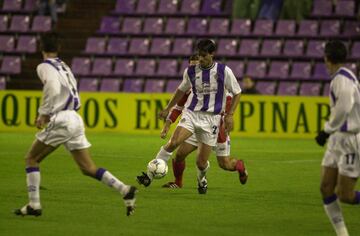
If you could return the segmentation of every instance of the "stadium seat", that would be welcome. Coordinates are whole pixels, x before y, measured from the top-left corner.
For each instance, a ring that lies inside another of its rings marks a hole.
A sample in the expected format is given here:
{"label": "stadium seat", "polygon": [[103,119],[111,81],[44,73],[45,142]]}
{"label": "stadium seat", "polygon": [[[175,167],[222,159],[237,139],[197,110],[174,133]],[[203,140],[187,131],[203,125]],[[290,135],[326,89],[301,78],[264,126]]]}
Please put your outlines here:
{"label": "stadium seat", "polygon": [[29,30],[30,21],[30,17],[29,16],[21,15],[15,15],[13,16],[12,17],[11,22],[9,30],[13,32],[28,32]]}
{"label": "stadium seat", "polygon": [[285,45],[284,43],[283,55],[291,57],[299,57],[303,56],[304,52],[304,41],[302,40],[286,40]]}
{"label": "stadium seat", "polygon": [[51,17],[47,16],[35,16],[33,19],[31,30],[33,32],[46,32],[51,31],[52,27],[52,22]]}
{"label": "stadium seat", "polygon": [[137,13],[146,14],[153,14],[155,13],[157,0],[138,0],[136,11]]}
{"label": "stadium seat", "polygon": [[142,20],[141,18],[133,17],[125,17],[123,21],[121,32],[123,33],[130,34],[140,34],[142,31]]}
{"label": "stadium seat", "polygon": [[131,13],[135,12],[135,5],[137,0],[117,0],[115,8],[115,13]]}
{"label": "stadium seat", "polygon": [[113,73],[113,75],[128,76],[133,75],[134,71],[135,63],[133,59],[117,59],[115,63],[115,67]]}
{"label": "stadium seat", "polygon": [[180,12],[187,15],[196,15],[198,14],[200,10],[201,0],[182,0],[181,3],[181,5]]}
{"label": "stadium seat", "polygon": [[165,81],[166,80],[158,79],[147,79],[145,83],[145,87],[144,92],[153,93],[162,93],[164,91]]}
{"label": "stadium seat", "polygon": [[160,0],[159,5],[157,12],[157,13],[162,14],[168,14],[172,15],[177,13],[178,9],[178,3],[181,1],[167,0]]}
{"label": "stadium seat", "polygon": [[118,18],[117,17],[113,17],[105,16],[106,17],[102,17],[100,28],[98,32],[101,33],[110,33],[115,34],[120,32],[120,22]]}
{"label": "stadium seat", "polygon": [[259,40],[253,39],[245,39],[241,41],[239,51],[239,55],[244,56],[257,56],[259,52],[260,42]]}
{"label": "stadium seat", "polygon": [[320,95],[320,91],[321,85],[320,83],[309,82],[305,82],[301,84],[299,92],[299,95],[304,96],[318,96]]}
{"label": "stadium seat", "polygon": [[325,37],[331,36],[335,36],[339,35],[340,31],[340,21],[336,20],[323,20],[321,23],[320,35],[323,36],[327,36]]}
{"label": "stadium seat", "polygon": [[312,16],[331,16],[332,14],[332,1],[324,0],[317,0],[313,2],[313,5]]}
{"label": "stadium seat", "polygon": [[23,36],[19,36],[16,49],[17,52],[26,53],[35,53],[37,50],[37,41],[35,36],[31,36],[21,35]]}
{"label": "stadium seat", "polygon": [[150,54],[155,55],[170,55],[171,40],[167,38],[153,38],[150,49]]}
{"label": "stadium seat", "polygon": [[8,30],[9,18],[7,15],[0,15],[0,32],[4,32]]}
{"label": "stadium seat", "polygon": [[32,12],[36,11],[38,7],[37,6],[37,0],[25,0],[24,6],[23,10],[24,8],[24,11],[28,12]]}
{"label": "stadium seat", "polygon": [[277,23],[275,33],[275,35],[280,36],[292,36],[295,34],[296,24],[294,20],[278,20]]}
{"label": "stadium seat", "polygon": [[346,63],[345,66],[349,69],[356,75],[357,73],[357,63],[355,62],[351,63]]}
{"label": "stadium seat", "polygon": [[72,71],[75,75],[78,75],[85,76],[90,74],[90,68],[91,62],[89,58],[80,58],[76,57],[72,59],[72,63],[71,67]]}
{"label": "stadium seat", "polygon": [[274,21],[272,20],[259,19],[255,21],[255,27],[254,25],[253,35],[260,36],[269,36],[273,34],[273,31]]}
{"label": "stadium seat", "polygon": [[136,66],[135,74],[141,76],[151,76],[155,75],[156,63],[157,62],[153,59],[138,59]]}
{"label": "stadium seat", "polygon": [[79,83],[79,91],[95,92],[98,91],[99,82],[98,79],[94,78],[82,78]]}
{"label": "stadium seat", "polygon": [[314,20],[301,20],[299,24],[299,28],[297,34],[300,36],[309,37],[313,37],[318,35],[319,25],[318,21]]}
{"label": "stadium seat", "polygon": [[19,74],[21,71],[21,58],[17,56],[4,56],[2,60],[2,62],[0,72],[4,74]]}
{"label": "stadium seat", "polygon": [[167,80],[169,81],[167,82],[165,92],[168,93],[174,93],[180,84],[182,80],[178,79],[179,80],[172,79],[171,80]]}
{"label": "stadium seat", "polygon": [[218,45],[217,54],[219,56],[235,56],[237,53],[238,41],[235,39],[220,39],[217,44]]}
{"label": "stadium seat", "polygon": [[145,19],[143,33],[150,34],[161,34],[163,31],[164,26],[164,22],[163,18],[159,17],[158,18],[152,17],[150,17]]}
{"label": "stadium seat", "polygon": [[100,87],[100,91],[105,92],[119,92],[119,90],[122,80],[120,79],[102,79]]}
{"label": "stadium seat", "polygon": [[226,65],[232,70],[234,74],[237,79],[241,79],[243,77],[244,73],[244,62],[241,60],[229,60],[224,64]]}
{"label": "stadium seat", "polygon": [[258,81],[255,86],[257,90],[258,90],[260,94],[269,95],[275,95],[276,83],[272,81]]}
{"label": "stadium seat", "polygon": [[4,11],[8,11],[13,12],[20,11],[22,7],[22,0],[4,0],[3,3],[2,10]]}
{"label": "stadium seat", "polygon": [[249,61],[247,65],[247,67],[246,74],[250,76],[250,77],[257,78],[265,78],[266,76],[266,62],[264,61]]}
{"label": "stadium seat", "polygon": [[108,42],[106,53],[106,54],[119,55],[123,55],[127,54],[128,42],[129,41],[125,38],[110,38]]}
{"label": "stadium seat", "polygon": [[182,35],[185,33],[185,29],[186,23],[185,25],[185,20],[181,18],[169,18],[166,25],[165,32],[166,34],[175,35]]}
{"label": "stadium seat", "polygon": [[193,54],[193,40],[190,38],[175,38],[172,53],[173,55],[177,55],[188,56]]}
{"label": "stadium seat", "polygon": [[349,16],[349,17],[354,16],[355,12],[355,1],[348,0],[346,1],[342,0],[344,1],[337,1],[335,9],[335,15],[340,17]]}
{"label": "stadium seat", "polygon": [[91,54],[104,54],[105,50],[106,42],[105,38],[91,37],[87,39],[86,47],[85,48],[85,52]]}
{"label": "stadium seat", "polygon": [[160,59],[158,65],[157,73],[155,73],[159,76],[177,76],[178,68],[178,63],[176,59]]}
{"label": "stadium seat", "polygon": [[179,72],[178,70],[178,75],[181,79],[182,78],[184,71],[189,65],[189,61],[186,59],[182,60],[182,61],[180,65]]}
{"label": "stadium seat", "polygon": [[323,90],[322,95],[325,96],[329,96],[330,92],[330,83],[325,83],[323,87]]}
{"label": "stadium seat", "polygon": [[308,62],[294,62],[292,66],[291,74],[290,75],[290,79],[310,79],[311,77],[311,64]]}
{"label": "stadium seat", "polygon": [[229,20],[225,18],[215,18],[211,19],[208,32],[209,35],[228,35],[229,31]]}
{"label": "stadium seat", "polygon": [[93,62],[93,64],[91,72],[92,75],[107,76],[111,75],[112,69],[112,62],[111,58],[95,58]]}
{"label": "stadium seat", "polygon": [[278,61],[272,61],[270,65],[269,71],[267,75],[268,78],[277,79],[287,79],[289,76],[289,66],[288,62]]}
{"label": "stadium seat", "polygon": [[201,13],[208,16],[214,15],[218,15],[222,13],[222,8],[223,0],[203,0],[202,6],[201,9]]}
{"label": "stadium seat", "polygon": [[150,40],[146,38],[132,38],[132,39],[130,42],[129,53],[133,55],[144,55],[148,54],[150,42]]}
{"label": "stadium seat", "polygon": [[0,35],[0,52],[10,52],[14,51],[15,47],[15,40],[14,36],[6,35]]}
{"label": "stadium seat", "polygon": [[312,58],[322,58],[324,55],[324,49],[325,43],[324,41],[314,40],[310,40],[308,43],[306,51],[306,56]]}
{"label": "stadium seat", "polygon": [[360,25],[358,21],[345,21],[343,29],[343,35],[346,36],[356,36],[360,35]]}
{"label": "stadium seat", "polygon": [[279,82],[279,84],[277,94],[280,95],[289,95],[294,96],[292,95],[297,95],[299,84],[296,82],[291,82],[281,81],[283,82]]}
{"label": "stadium seat", "polygon": [[247,19],[233,19],[232,22],[231,31],[230,29],[230,34],[234,36],[243,36],[250,35],[251,33],[251,20]]}
{"label": "stadium seat", "polygon": [[280,40],[266,39],[265,41],[264,39],[262,46],[260,54],[263,56],[271,57],[275,57],[280,55],[282,45],[282,41]]}
{"label": "stadium seat", "polygon": [[358,41],[359,42],[354,42],[352,47],[351,50],[350,55],[352,59],[360,59],[360,42]]}
{"label": "stadium seat", "polygon": [[6,77],[2,76],[0,76],[0,90],[5,90],[6,88]]}
{"label": "stadium seat", "polygon": [[138,93],[139,93],[143,92],[144,82],[144,80],[142,79],[126,79],[124,82],[123,88],[123,92]]}
{"label": "stadium seat", "polygon": [[190,18],[188,22],[187,33],[191,35],[205,35],[207,32],[208,21],[206,19],[202,18]]}
{"label": "stadium seat", "polygon": [[316,63],[314,66],[314,71],[312,77],[313,79],[320,80],[330,80],[330,77],[327,71],[326,67],[324,63]]}

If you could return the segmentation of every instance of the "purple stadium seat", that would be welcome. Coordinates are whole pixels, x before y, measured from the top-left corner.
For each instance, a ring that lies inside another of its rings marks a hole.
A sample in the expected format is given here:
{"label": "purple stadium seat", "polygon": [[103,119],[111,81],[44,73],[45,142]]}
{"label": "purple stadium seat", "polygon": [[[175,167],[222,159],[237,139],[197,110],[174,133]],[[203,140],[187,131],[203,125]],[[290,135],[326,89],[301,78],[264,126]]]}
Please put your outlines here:
{"label": "purple stadium seat", "polygon": [[170,53],[171,40],[167,38],[153,38],[150,50],[150,54],[155,55],[169,55]]}
{"label": "purple stadium seat", "polygon": [[307,57],[318,58],[322,58],[324,55],[324,49],[325,43],[322,41],[316,40],[313,40],[309,41],[307,46],[306,55]]}
{"label": "purple stadium seat", "polygon": [[162,93],[164,91],[165,81],[166,80],[158,79],[147,79],[145,83],[145,87],[144,92],[151,93]]}
{"label": "purple stadium seat", "polygon": [[15,45],[15,40],[14,36],[6,35],[0,35],[0,52],[10,52],[14,51]]}
{"label": "purple stadium seat", "polygon": [[10,26],[10,31],[17,32],[26,32],[29,30],[30,18],[29,16],[19,15],[13,15],[12,18]]}
{"label": "purple stadium seat", "polygon": [[138,0],[136,11],[137,13],[146,14],[153,14],[155,13],[155,9],[157,1],[158,0]]}
{"label": "purple stadium seat", "polygon": [[264,61],[249,61],[247,65],[247,67],[246,74],[250,76],[250,77],[259,78],[264,78],[266,74],[266,62]]}
{"label": "purple stadium seat", "polygon": [[217,43],[218,46],[217,53],[218,56],[232,56],[236,55],[237,51],[238,41],[235,39],[220,39]]}
{"label": "purple stadium seat", "polygon": [[104,54],[105,50],[106,43],[105,38],[91,37],[87,39],[86,48],[85,46],[85,51],[86,53],[95,54]]}
{"label": "purple stadium seat", "polygon": [[211,35],[227,35],[229,32],[229,20],[224,18],[213,18],[210,22],[209,29],[208,33]]}
{"label": "purple stadium seat", "polygon": [[357,21],[345,21],[344,27],[343,30],[343,35],[348,36],[359,36],[360,34],[360,23]]}
{"label": "purple stadium seat", "polygon": [[322,95],[325,96],[329,96],[330,92],[330,83],[325,83],[323,89]]}
{"label": "purple stadium seat", "polygon": [[148,53],[150,42],[150,40],[146,38],[133,38],[130,43],[129,52],[129,54],[141,55],[145,55]]}
{"label": "purple stadium seat", "polygon": [[190,18],[190,21],[189,19],[188,24],[187,33],[191,35],[205,35],[207,31],[208,22],[206,19],[202,18]]}
{"label": "purple stadium seat", "polygon": [[237,79],[241,79],[243,77],[244,73],[244,62],[239,60],[227,60],[225,64],[232,70],[234,74]]}
{"label": "purple stadium seat", "polygon": [[345,1],[337,1],[336,7],[335,10],[335,15],[338,16],[354,16],[355,12],[355,1],[352,1],[349,0]]}
{"label": "purple stadium seat", "polygon": [[85,76],[90,74],[90,66],[91,62],[89,58],[82,58],[75,57],[72,61],[72,67],[71,65],[72,72],[76,75],[83,75]]}
{"label": "purple stadium seat", "polygon": [[180,35],[184,34],[185,30],[185,20],[181,18],[169,18],[166,25],[165,32],[168,34],[176,35]]}
{"label": "purple stadium seat", "polygon": [[276,27],[275,34],[279,36],[292,36],[295,34],[296,24],[294,20],[278,20],[277,23]]}
{"label": "purple stadium seat", "polygon": [[332,15],[332,1],[324,0],[316,0],[315,2],[314,0],[312,14],[314,16],[328,16]]}
{"label": "purple stadium seat", "polygon": [[251,33],[251,20],[247,19],[234,19],[232,22],[232,26],[230,32],[231,35],[250,35]]}
{"label": "purple stadium seat", "polygon": [[178,67],[178,63],[176,59],[160,59],[159,62],[157,72],[156,74],[160,76],[177,76]]}
{"label": "purple stadium seat", "polygon": [[95,58],[93,62],[93,64],[91,74],[93,75],[108,76],[111,74],[112,70],[112,62],[111,58]]}
{"label": "purple stadium seat", "polygon": [[138,34],[142,32],[142,20],[141,18],[131,17],[125,17],[123,21],[123,23],[121,31],[122,33],[137,34]]}
{"label": "purple stadium seat", "polygon": [[272,20],[258,19],[260,20],[256,20],[255,25],[253,32],[254,35],[261,36],[269,36],[273,34],[273,31],[274,21]]}
{"label": "purple stadium seat", "polygon": [[105,92],[119,92],[119,90],[122,80],[120,79],[102,79],[100,87],[100,91]]}
{"label": "purple stadium seat", "polygon": [[283,53],[285,56],[298,57],[303,56],[304,52],[304,42],[301,40],[286,40],[284,47]]}
{"label": "purple stadium seat", "polygon": [[335,36],[339,35],[340,31],[340,21],[336,20],[323,20],[321,23],[320,35],[323,36]]}
{"label": "purple stadium seat", "polygon": [[184,14],[193,15],[197,15],[199,13],[200,9],[201,0],[182,0],[180,12]]}
{"label": "purple stadium seat", "polygon": [[143,32],[149,34],[160,34],[163,32],[164,22],[163,18],[159,17],[157,18],[153,17],[150,17],[145,20]]}
{"label": "purple stadium seat", "polygon": [[37,51],[37,41],[35,36],[30,36],[22,35],[24,36],[20,36],[18,39],[16,50],[17,52],[34,53]]}
{"label": "purple stadium seat", "polygon": [[10,12],[16,11],[14,12],[19,11],[20,11],[22,6],[22,0],[4,0],[3,3],[3,5],[2,10],[7,11],[12,11]]}
{"label": "purple stadium seat", "polygon": [[27,12],[32,12],[36,11],[38,7],[37,6],[37,0],[25,0],[24,9]]}
{"label": "purple stadium seat", "polygon": [[160,0],[159,5],[157,12],[161,14],[173,14],[177,13],[178,5],[179,1],[177,0]]}
{"label": "purple stadium seat", "polygon": [[319,25],[318,21],[314,20],[303,20],[301,21],[300,22],[298,32],[297,34],[300,36],[304,36],[307,37],[312,36],[316,36],[318,35]]}
{"label": "purple stadium seat", "polygon": [[8,30],[8,26],[9,18],[7,15],[0,15],[0,32],[4,32]]}
{"label": "purple stadium seat", "polygon": [[121,75],[119,76],[133,75],[135,64],[134,60],[132,59],[117,59],[115,65],[114,72],[113,70],[113,75]]}
{"label": "purple stadium seat", "polygon": [[287,79],[289,76],[289,66],[288,62],[276,61],[272,61],[270,67],[267,77],[269,78],[276,79]]}
{"label": "purple stadium seat", "polygon": [[144,82],[144,80],[142,79],[126,79],[124,83],[123,90],[123,92],[135,93],[139,93],[143,92]]}
{"label": "purple stadium seat", "polygon": [[137,0],[117,0],[115,10],[116,13],[133,13],[135,10],[135,5]]}
{"label": "purple stadium seat", "polygon": [[275,82],[263,81],[258,81],[256,84],[256,88],[259,92],[260,94],[269,95],[274,95],[276,87],[276,83]]}
{"label": "purple stadium seat", "polygon": [[51,17],[47,16],[35,16],[33,19],[31,30],[31,31],[36,32],[46,32],[51,31],[52,27],[52,22]]}
{"label": "purple stadium seat", "polygon": [[99,82],[98,79],[92,78],[82,78],[79,83],[79,90],[81,91],[94,92],[98,91]]}
{"label": "purple stadium seat", "polygon": [[290,76],[291,79],[310,79],[311,77],[311,64],[307,62],[294,62],[292,66],[292,70]]}
{"label": "purple stadium seat", "polygon": [[201,11],[201,13],[205,14],[206,15],[217,15],[222,13],[222,6],[223,0],[203,0]]}
{"label": "purple stadium seat", "polygon": [[106,53],[108,54],[119,55],[123,55],[127,54],[128,42],[129,41],[125,38],[110,38],[108,42]]}
{"label": "purple stadium seat", "polygon": [[17,56],[4,56],[2,62],[0,72],[6,74],[19,74],[21,71],[21,58]]}
{"label": "purple stadium seat", "polygon": [[305,82],[301,84],[300,88],[299,95],[304,96],[318,96],[320,95],[320,91],[321,85],[320,83],[306,82]]}
{"label": "purple stadium seat", "polygon": [[184,71],[189,65],[189,64],[188,60],[184,59],[181,64],[178,72],[178,76],[181,78],[182,78]]}
{"label": "purple stadium seat", "polygon": [[154,59],[138,59],[135,72],[136,75],[145,76],[152,76],[155,74],[156,62]]}
{"label": "purple stadium seat", "polygon": [[360,41],[356,41],[358,42],[354,42],[350,53],[351,58],[356,59],[360,59]]}
{"label": "purple stadium seat", "polygon": [[322,80],[329,80],[330,78],[330,77],[327,71],[326,67],[324,63],[316,63],[314,67],[314,71],[312,77],[313,79]]}
{"label": "purple stadium seat", "polygon": [[346,63],[345,66],[349,69],[356,75],[357,75],[357,63],[355,62],[353,63]]}
{"label": "purple stadium seat", "polygon": [[259,40],[251,39],[244,39],[243,41],[242,39],[239,50],[239,55],[246,56],[257,56],[259,52],[260,42]]}
{"label": "purple stadium seat", "polygon": [[193,54],[193,40],[190,38],[175,38],[173,47],[172,54],[177,55],[189,56]]}
{"label": "purple stadium seat", "polygon": [[174,93],[178,87],[180,85],[181,81],[180,79],[176,80],[174,79],[170,79],[172,80],[168,80],[166,87],[165,92],[170,93]]}
{"label": "purple stadium seat", "polygon": [[282,45],[282,41],[280,40],[273,40],[269,39],[271,40],[264,40],[262,46],[262,48],[260,54],[264,56],[270,56],[272,57],[281,55],[280,54]]}
{"label": "purple stadium seat", "polygon": [[0,78],[0,90],[5,90],[6,88],[6,77],[2,76]]}
{"label": "purple stadium seat", "polygon": [[283,81],[279,83],[279,85],[277,93],[279,95],[297,95],[298,87],[299,87],[298,83],[294,82],[287,82]]}
{"label": "purple stadium seat", "polygon": [[103,33],[119,33],[120,26],[120,22],[118,18],[116,17],[104,16],[106,17],[102,17],[100,28],[98,32]]}

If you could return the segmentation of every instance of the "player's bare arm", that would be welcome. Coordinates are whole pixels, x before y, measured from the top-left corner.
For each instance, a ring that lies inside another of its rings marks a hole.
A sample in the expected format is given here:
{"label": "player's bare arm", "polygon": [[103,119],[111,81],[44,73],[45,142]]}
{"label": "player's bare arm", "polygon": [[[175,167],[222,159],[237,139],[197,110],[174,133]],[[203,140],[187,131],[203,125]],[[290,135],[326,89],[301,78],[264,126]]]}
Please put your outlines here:
{"label": "player's bare arm", "polygon": [[233,96],[230,108],[228,112],[226,113],[224,118],[225,124],[225,128],[227,132],[229,132],[233,130],[233,115],[237,106],[238,106],[240,99],[240,93],[238,94]]}
{"label": "player's bare arm", "polygon": [[161,119],[166,119],[172,107],[174,107],[180,100],[185,94],[185,92],[184,92],[179,89],[177,89],[174,95],[168,104],[165,109],[160,112],[159,111],[158,118]]}

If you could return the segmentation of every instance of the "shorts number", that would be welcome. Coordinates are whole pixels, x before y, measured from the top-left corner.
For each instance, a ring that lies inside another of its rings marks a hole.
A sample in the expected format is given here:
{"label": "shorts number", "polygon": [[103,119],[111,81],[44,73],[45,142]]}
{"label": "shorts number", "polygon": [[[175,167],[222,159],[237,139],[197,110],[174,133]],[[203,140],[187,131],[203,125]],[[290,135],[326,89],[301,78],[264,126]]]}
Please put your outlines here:
{"label": "shorts number", "polygon": [[211,133],[215,135],[217,133],[217,129],[218,127],[214,125],[212,128],[213,132]]}
{"label": "shorts number", "polygon": [[351,165],[354,164],[355,160],[355,153],[352,153],[344,155],[346,156],[346,163],[347,165]]}

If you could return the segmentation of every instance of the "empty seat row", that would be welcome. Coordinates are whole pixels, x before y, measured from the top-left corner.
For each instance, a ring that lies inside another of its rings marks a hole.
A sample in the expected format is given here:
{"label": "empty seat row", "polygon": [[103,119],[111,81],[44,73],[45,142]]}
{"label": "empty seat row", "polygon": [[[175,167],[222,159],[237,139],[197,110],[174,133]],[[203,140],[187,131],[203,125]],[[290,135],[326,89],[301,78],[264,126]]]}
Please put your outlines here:
{"label": "empty seat row", "polygon": [[4,12],[29,12],[29,13],[34,11],[37,10],[37,0],[3,0],[3,4],[1,10]]}
{"label": "empty seat row", "polygon": [[37,41],[36,36],[24,35],[19,36],[16,41],[16,37],[11,35],[0,35],[0,52],[5,53],[35,53],[37,48]]}
{"label": "empty seat row", "polygon": [[35,32],[46,32],[52,30],[51,19],[49,16],[36,16],[32,17],[29,15],[12,15],[11,17],[8,15],[0,15],[0,32],[16,32],[25,33],[30,32],[28,33]]}
{"label": "empty seat row", "polygon": [[356,4],[354,0],[342,0],[336,1],[336,5],[334,7],[333,5],[333,1],[323,0],[314,0],[313,5],[312,13],[311,14],[312,16],[321,17],[327,17],[331,16],[338,17],[351,17],[355,16],[357,9],[355,8]]}
{"label": "empty seat row", "polygon": [[168,18],[158,17],[148,17],[144,19],[141,17],[125,17],[121,18],[109,16],[102,17],[99,33],[106,34],[130,34],[135,35],[139,34],[154,35],[162,34],[175,35],[196,35],[237,36],[280,36],[317,37],[324,37],[337,36],[341,32],[346,36],[360,35],[360,26],[358,21],[345,21],[342,28],[341,20],[302,20],[298,26],[294,20],[278,20],[277,22],[270,20],[260,19],[253,21],[246,19],[213,18],[210,19],[198,17],[184,18],[172,17]]}
{"label": "empty seat row", "polygon": [[0,74],[7,75],[9,75],[20,74],[21,70],[21,58],[18,56],[5,56],[1,58]]}

